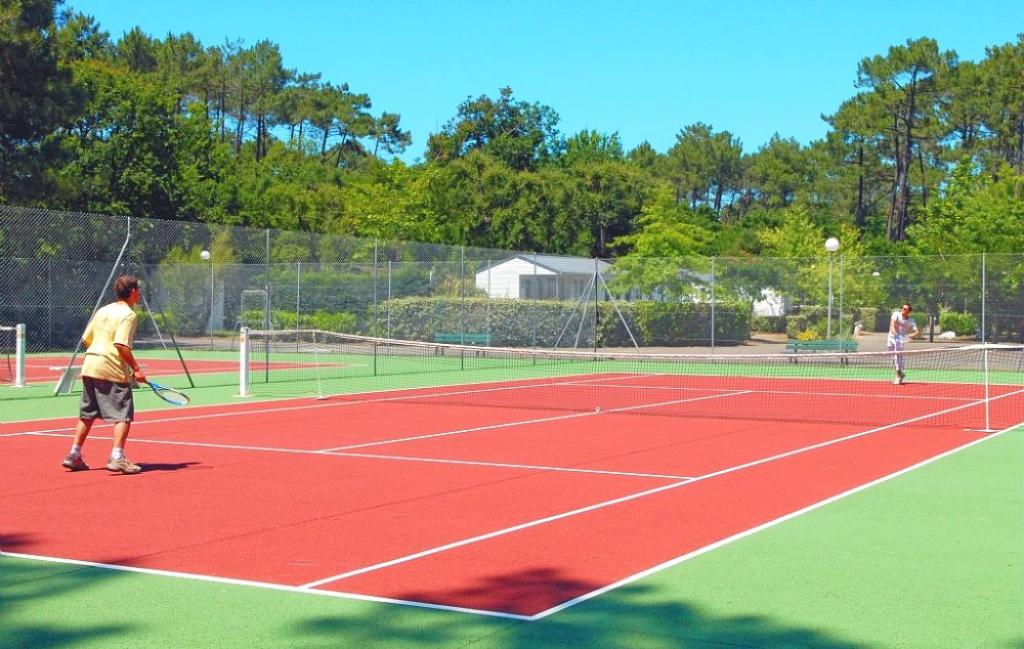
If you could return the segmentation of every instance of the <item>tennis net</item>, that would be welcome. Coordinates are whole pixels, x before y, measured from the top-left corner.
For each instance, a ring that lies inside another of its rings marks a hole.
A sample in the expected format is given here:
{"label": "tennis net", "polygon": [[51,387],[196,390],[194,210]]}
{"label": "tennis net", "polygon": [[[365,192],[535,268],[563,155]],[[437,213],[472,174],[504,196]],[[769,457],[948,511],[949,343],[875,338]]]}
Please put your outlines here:
{"label": "tennis net", "polygon": [[0,383],[13,385],[17,387],[22,387],[26,386],[25,363],[25,351],[26,347],[25,332],[25,325],[20,324],[12,326],[0,325]]}
{"label": "tennis net", "polygon": [[[799,354],[661,354],[606,351],[589,352],[499,348],[384,339],[314,330],[262,331],[245,331],[240,372],[240,394],[277,397],[309,396],[322,398],[373,393],[372,400],[427,405],[512,408],[534,411],[574,411],[666,416],[830,423],[877,427],[892,422],[914,420],[925,426],[945,426],[987,430],[1002,429],[1024,421],[1024,347],[1017,345],[975,345],[914,351]],[[906,383],[894,385],[896,359],[901,357],[907,376]]]}

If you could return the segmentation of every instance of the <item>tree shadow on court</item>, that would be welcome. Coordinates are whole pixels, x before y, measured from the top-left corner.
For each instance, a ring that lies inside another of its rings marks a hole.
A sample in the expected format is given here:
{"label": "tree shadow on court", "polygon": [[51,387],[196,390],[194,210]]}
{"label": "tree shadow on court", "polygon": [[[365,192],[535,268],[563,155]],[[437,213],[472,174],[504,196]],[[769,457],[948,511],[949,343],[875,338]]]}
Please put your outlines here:
{"label": "tree shadow on court", "polygon": [[[363,642],[389,647],[405,645],[499,647],[514,649],[568,647],[813,647],[828,649],[851,649],[864,646],[809,628],[802,628],[762,615],[717,616],[672,592],[638,581],[533,622],[384,604],[364,615],[347,614],[303,620],[292,630],[303,647],[327,647],[350,646]],[[554,568],[488,577],[470,586],[444,594],[448,601],[485,601],[504,592],[523,598],[542,592],[550,594],[552,588],[573,594],[598,588],[600,584],[588,584],[563,576]],[[423,594],[412,591],[397,597],[409,601],[429,601]]]}
{"label": "tree shadow on court", "polygon": [[[88,590],[104,582],[123,578],[123,574],[78,565],[50,563],[0,556],[0,646],[22,649],[73,647],[91,641],[105,641],[132,631],[136,627],[128,620],[121,624],[93,624],[89,618],[74,618],[59,609],[61,598],[79,592],[84,596]],[[32,539],[24,535],[5,533],[0,535],[0,550],[12,553],[29,550]]]}

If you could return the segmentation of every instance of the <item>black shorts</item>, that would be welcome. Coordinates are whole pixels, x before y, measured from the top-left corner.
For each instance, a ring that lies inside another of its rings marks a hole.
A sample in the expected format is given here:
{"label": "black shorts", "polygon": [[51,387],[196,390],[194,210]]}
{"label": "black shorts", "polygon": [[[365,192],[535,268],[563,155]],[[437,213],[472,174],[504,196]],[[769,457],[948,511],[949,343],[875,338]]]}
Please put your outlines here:
{"label": "black shorts", "polygon": [[133,420],[134,414],[134,403],[131,385],[127,383],[118,383],[106,380],[82,376],[83,391],[80,403],[80,419],[90,420],[99,417],[108,422],[129,422]]}

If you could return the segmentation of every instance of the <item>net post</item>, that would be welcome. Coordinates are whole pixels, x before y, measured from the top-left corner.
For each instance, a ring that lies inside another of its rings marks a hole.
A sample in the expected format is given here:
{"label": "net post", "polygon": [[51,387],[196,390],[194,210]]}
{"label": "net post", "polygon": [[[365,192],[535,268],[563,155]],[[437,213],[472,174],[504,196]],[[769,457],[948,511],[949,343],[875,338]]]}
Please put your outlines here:
{"label": "net post", "polygon": [[990,383],[989,360],[989,350],[986,345],[983,351],[984,385],[985,393],[984,405],[985,421],[984,427],[985,431],[991,431],[990,418]]}
{"label": "net post", "polygon": [[20,323],[15,326],[15,358],[14,387],[27,387],[25,368],[26,344],[26,324]]}
{"label": "net post", "polygon": [[247,397],[251,396],[249,389],[249,373],[250,369],[249,364],[249,352],[250,344],[249,327],[242,326],[240,330],[239,339],[240,343],[239,347],[240,351],[239,370],[239,397]]}

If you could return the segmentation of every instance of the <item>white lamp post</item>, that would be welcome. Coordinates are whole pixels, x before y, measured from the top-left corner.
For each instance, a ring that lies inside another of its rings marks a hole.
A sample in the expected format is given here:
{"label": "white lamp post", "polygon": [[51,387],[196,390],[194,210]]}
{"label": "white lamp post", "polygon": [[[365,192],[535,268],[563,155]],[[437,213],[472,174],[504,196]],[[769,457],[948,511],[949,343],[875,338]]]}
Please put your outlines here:
{"label": "white lamp post", "polygon": [[833,282],[832,278],[833,270],[833,254],[840,248],[840,243],[838,239],[834,237],[830,237],[825,242],[825,248],[829,254],[828,301],[827,332],[827,338],[831,340],[831,330],[833,299]]}

